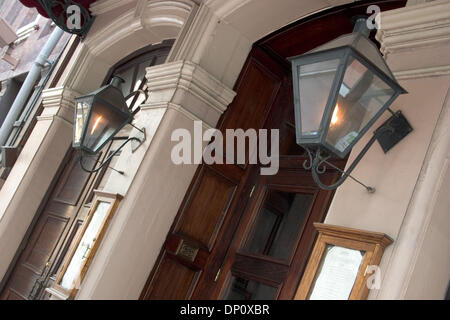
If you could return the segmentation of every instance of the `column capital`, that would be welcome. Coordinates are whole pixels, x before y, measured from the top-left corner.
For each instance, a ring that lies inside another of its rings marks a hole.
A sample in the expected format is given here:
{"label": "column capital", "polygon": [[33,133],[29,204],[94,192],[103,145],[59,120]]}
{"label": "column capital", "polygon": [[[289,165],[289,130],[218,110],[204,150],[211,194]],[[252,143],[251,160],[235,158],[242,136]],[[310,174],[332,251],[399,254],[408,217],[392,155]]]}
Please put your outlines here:
{"label": "column capital", "polygon": [[74,104],[74,100],[76,96],[81,96],[78,92],[66,87],[57,87],[43,90],[42,95],[42,103],[44,107],[42,114],[38,116],[38,120],[46,120],[54,117],[55,116],[59,117],[73,124]]}
{"label": "column capital", "polygon": [[376,36],[381,45],[381,51],[385,56],[398,79],[403,79],[450,74],[450,58],[448,54],[450,47],[450,0],[437,0],[430,2],[422,3],[381,13],[381,24]]}
{"label": "column capital", "polygon": [[236,93],[202,68],[197,64],[190,61],[182,60],[147,68],[146,78],[147,78],[150,95],[149,99],[143,108],[155,105],[177,105],[189,112],[199,119],[204,121],[210,126],[214,127],[216,122],[232,101]]}
{"label": "column capital", "polygon": [[446,44],[450,42],[450,0],[439,0],[406,7],[384,12],[381,13],[381,27],[378,31],[376,38],[381,44],[381,50],[384,54],[413,48],[433,45]]}

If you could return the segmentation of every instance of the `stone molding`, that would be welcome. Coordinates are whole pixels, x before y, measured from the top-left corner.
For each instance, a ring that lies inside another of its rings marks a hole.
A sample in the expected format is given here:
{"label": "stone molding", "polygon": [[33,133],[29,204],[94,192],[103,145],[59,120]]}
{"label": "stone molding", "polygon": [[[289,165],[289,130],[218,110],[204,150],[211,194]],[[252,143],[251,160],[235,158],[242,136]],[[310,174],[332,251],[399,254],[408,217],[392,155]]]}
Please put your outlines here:
{"label": "stone molding", "polygon": [[[158,43],[166,39],[176,38],[191,15],[192,11],[197,8],[197,4],[190,0],[173,0],[169,1],[159,0],[138,0],[135,6],[124,12],[110,23],[106,23],[99,16],[94,24],[91,32],[78,48],[69,71],[65,77],[62,84],[80,92],[88,92],[99,86],[109,68],[125,56],[147,45]],[[96,2],[90,7],[94,15],[112,14],[112,10],[122,7],[130,3],[130,1],[105,0]],[[87,73],[90,77],[86,78]]]}
{"label": "stone molding", "polygon": [[383,54],[387,54],[408,49],[420,47],[431,46],[450,43],[450,0],[439,0],[425,3],[413,6],[402,8],[381,13],[381,27],[378,31],[376,38],[381,44],[381,50]]}
{"label": "stone molding", "polygon": [[[232,101],[236,93],[211,75],[198,65],[190,61],[178,61],[148,68],[146,76],[150,94],[149,104],[171,103],[171,105],[180,105],[174,101],[174,97],[180,90],[186,93],[189,93],[203,102],[220,116]],[[158,101],[152,100],[152,96],[162,91],[169,92],[169,95],[164,95],[163,101]],[[189,110],[188,105],[183,108],[197,118],[201,119],[202,117]],[[215,125],[214,123],[207,123],[211,127]]]}
{"label": "stone molding", "polygon": [[97,16],[111,11],[115,9],[128,4],[134,1],[135,0],[100,0],[95,2],[90,5],[89,9],[92,15]]}
{"label": "stone molding", "polygon": [[188,0],[167,1],[158,0],[154,1],[144,1],[143,5],[139,2],[135,8],[120,16],[100,32],[94,33],[86,38],[85,42],[91,50],[94,55],[98,55],[103,52],[106,52],[111,45],[139,31],[144,30],[149,33],[149,39],[158,38],[159,41],[175,37],[186,21],[189,17],[192,9],[195,5],[192,1]]}
{"label": "stone molding", "polygon": [[450,65],[440,65],[438,66],[437,66],[422,68],[408,70],[402,71],[398,71],[394,72],[394,76],[395,76],[397,80],[403,80],[417,78],[421,78],[441,76],[448,75],[450,74]]}
{"label": "stone molding", "polygon": [[[410,54],[415,52],[419,55],[419,50],[432,50],[436,53],[441,47],[447,51],[450,47],[450,0],[436,0],[381,13],[381,27],[378,31],[376,37],[381,44],[381,51],[387,59],[390,55],[406,53]],[[394,70],[394,75],[400,79],[406,79],[445,75],[450,74],[450,61],[421,61],[417,60],[415,66],[405,69],[405,66],[400,68],[404,70]],[[427,53],[421,53],[422,56]]]}
{"label": "stone molding", "polygon": [[80,94],[66,87],[57,87],[43,90],[42,97],[42,103],[44,107],[44,110],[41,115],[37,117],[38,121],[46,120],[51,119],[56,116],[73,124],[74,106],[74,100],[76,96],[80,96]]}

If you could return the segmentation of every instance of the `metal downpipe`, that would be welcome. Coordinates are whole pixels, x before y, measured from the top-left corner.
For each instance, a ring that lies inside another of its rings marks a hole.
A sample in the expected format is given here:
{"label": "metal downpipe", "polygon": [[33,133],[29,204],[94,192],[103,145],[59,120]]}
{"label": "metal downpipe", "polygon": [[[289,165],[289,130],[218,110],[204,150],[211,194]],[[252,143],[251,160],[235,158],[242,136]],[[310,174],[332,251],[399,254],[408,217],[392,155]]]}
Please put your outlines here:
{"label": "metal downpipe", "polygon": [[0,129],[0,147],[5,144],[10,134],[15,122],[20,115],[24,106],[27,102],[28,98],[33,90],[36,82],[40,77],[42,68],[44,67],[51,53],[56,46],[64,32],[61,28],[56,27],[36,59],[26,78],[13,103]]}

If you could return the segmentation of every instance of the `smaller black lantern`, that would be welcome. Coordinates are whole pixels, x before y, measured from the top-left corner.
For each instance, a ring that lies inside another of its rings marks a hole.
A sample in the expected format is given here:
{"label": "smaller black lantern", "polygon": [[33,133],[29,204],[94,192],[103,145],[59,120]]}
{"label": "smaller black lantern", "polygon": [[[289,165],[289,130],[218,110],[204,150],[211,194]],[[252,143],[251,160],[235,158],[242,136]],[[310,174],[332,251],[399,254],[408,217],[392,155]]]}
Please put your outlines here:
{"label": "smaller black lantern", "polygon": [[[124,126],[131,123],[135,114],[139,109],[133,112],[129,109],[126,102],[128,98],[137,93],[143,93],[147,96],[146,92],[138,91],[132,93],[128,96],[124,97],[120,87],[124,80],[119,77],[115,76],[108,85],[101,87],[101,88],[81,97],[75,98],[75,117],[74,126],[73,147],[91,155],[98,153]],[[142,139],[135,137],[130,137],[112,154],[105,161],[101,166],[94,170],[88,170],[84,168],[81,155],[80,162],[83,169],[90,172],[96,172],[107,163],[115,153],[119,151],[127,142],[135,140],[140,143],[132,150],[135,150],[145,139],[145,130],[134,127],[142,133]]]}
{"label": "smaller black lantern", "polygon": [[133,118],[133,114],[128,108],[126,101],[120,89],[120,84],[124,81],[118,77],[114,77],[109,84],[93,92],[75,99],[75,117],[73,147],[78,148],[91,154],[95,154],[99,152],[109,140],[127,124],[131,122]]}
{"label": "smaller black lantern", "polygon": [[311,169],[317,184],[325,189],[334,189],[342,183],[376,138],[386,151],[412,130],[400,112],[393,114],[393,118],[376,131],[376,136],[357,158],[337,183],[332,186],[324,186],[317,177],[324,169],[320,168],[332,155],[343,159],[374,123],[399,95],[407,92],[397,82],[378,49],[368,38],[370,31],[367,27],[366,17],[356,17],[354,32],[340,37],[302,55],[290,58],[292,65],[296,134],[297,143],[306,149],[310,158],[310,165],[304,164],[305,168]]}

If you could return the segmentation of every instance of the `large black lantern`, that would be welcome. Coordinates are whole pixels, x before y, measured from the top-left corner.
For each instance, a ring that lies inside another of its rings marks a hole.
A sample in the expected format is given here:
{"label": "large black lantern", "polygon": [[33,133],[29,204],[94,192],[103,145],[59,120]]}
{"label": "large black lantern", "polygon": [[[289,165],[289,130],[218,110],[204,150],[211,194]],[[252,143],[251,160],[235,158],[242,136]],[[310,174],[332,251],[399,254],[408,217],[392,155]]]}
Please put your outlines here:
{"label": "large black lantern", "polygon": [[118,77],[113,77],[111,83],[93,92],[75,99],[75,116],[73,146],[75,148],[79,148],[91,154],[97,154],[111,138],[133,119],[133,115],[128,108],[124,97],[120,88],[120,83],[124,81]]}
{"label": "large black lantern", "polygon": [[[313,169],[313,174],[316,178],[321,169],[319,168],[329,157],[336,156],[343,159],[373,124],[398,96],[406,92],[397,82],[375,44],[368,39],[369,31],[366,24],[366,17],[356,19],[354,32],[340,37],[302,55],[290,58],[292,66],[296,132],[297,143],[306,149],[310,155],[311,163],[307,167]],[[405,124],[410,128],[400,128],[402,137],[412,130],[400,112],[389,123],[389,128],[378,131],[377,139],[381,142],[388,140],[383,148],[386,152],[394,144],[392,139],[399,140],[399,134],[392,128],[400,123]],[[337,185],[341,184],[349,174],[349,170]]]}
{"label": "large black lantern", "polygon": [[[133,112],[129,109],[126,102],[129,97],[138,91],[131,93],[128,97],[124,97],[120,86],[124,80],[119,77],[114,77],[109,84],[102,87],[88,94],[75,99],[75,113],[74,126],[73,147],[91,155],[98,153],[126,124],[131,124],[134,114],[137,110]],[[145,139],[145,131],[137,128],[142,135],[142,138],[131,137],[126,140],[116,151],[120,150],[127,142],[135,140],[139,142],[139,146]],[[91,172],[100,169],[103,165],[94,170],[86,170]],[[110,155],[105,164],[114,155]],[[80,156],[80,161],[84,170],[81,158]]]}

